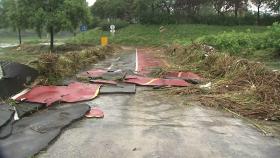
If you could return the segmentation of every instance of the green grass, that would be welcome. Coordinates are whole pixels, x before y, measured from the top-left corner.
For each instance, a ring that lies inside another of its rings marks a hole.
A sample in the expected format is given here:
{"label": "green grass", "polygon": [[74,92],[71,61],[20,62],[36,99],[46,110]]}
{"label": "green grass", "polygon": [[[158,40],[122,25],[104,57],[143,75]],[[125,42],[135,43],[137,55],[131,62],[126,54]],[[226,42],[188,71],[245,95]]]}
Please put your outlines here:
{"label": "green grass", "polygon": [[[165,26],[165,31],[161,33],[159,32],[160,25],[131,25],[125,28],[118,30],[113,38],[109,32],[102,31],[99,29],[95,29],[79,34],[75,37],[68,33],[61,33],[55,36],[56,42],[65,42],[77,44],[85,44],[100,45],[100,36],[109,36],[109,43],[124,45],[139,46],[160,46],[173,44],[178,43],[176,44],[188,45],[193,41],[203,36],[212,35],[218,35],[224,32],[231,32],[233,29],[237,32],[247,32],[248,29],[250,29],[252,33],[261,33],[268,29],[266,27],[250,26],[225,26],[203,25],[194,25],[191,24],[187,25],[171,25]],[[19,62],[23,63],[27,63],[37,58],[39,54],[31,51],[25,52],[21,51],[17,51],[14,49],[0,49],[0,60],[10,60]],[[253,60],[264,61],[270,66],[274,68],[280,68],[279,58],[270,57],[273,55],[273,51],[268,49],[268,50],[259,51],[247,57]],[[44,34],[43,39],[39,39],[34,31],[26,30],[23,34],[23,42],[28,43],[37,44],[43,42],[48,42],[49,39]],[[17,37],[17,33],[10,30],[0,30],[0,43],[10,43],[14,44],[18,42]]]}
{"label": "green grass", "polygon": [[111,36],[109,32],[105,32],[98,29],[91,30],[87,32],[80,34],[74,38],[72,38],[69,42],[81,44],[99,44],[100,38],[102,36],[108,36],[110,44],[111,43],[125,45],[148,46],[159,46],[163,45],[176,43],[186,45],[191,43],[191,42],[199,37],[206,35],[213,35],[221,33],[225,31],[230,31],[234,30],[237,32],[246,32],[249,28],[253,32],[261,32],[265,31],[266,27],[248,26],[225,26],[203,25],[194,25],[188,24],[190,25],[171,25],[165,26],[165,31],[161,33],[159,32],[160,25],[131,25],[125,28],[121,29],[117,31],[114,37]]}
{"label": "green grass", "polygon": [[278,69],[276,70],[280,70],[280,52],[276,51],[274,50],[276,49],[266,49],[262,50],[257,50],[250,54],[245,57],[251,60],[257,61],[265,63],[265,65],[269,68],[273,70]]}
{"label": "green grass", "polygon": [[[11,61],[26,64],[37,59],[42,51],[45,51],[43,52],[48,52],[48,46],[38,47],[38,50],[32,48],[26,51],[27,50],[21,50],[19,51],[15,49],[17,48],[0,48],[0,60],[5,61]],[[22,32],[22,42],[24,45],[27,44],[31,45],[31,47],[35,47],[33,46],[40,43],[48,43],[49,39],[45,33],[42,39],[40,39],[34,31],[30,30],[26,30]],[[3,44],[9,44],[16,45],[19,43],[18,40],[18,36],[17,32],[15,32],[9,29],[0,29],[0,47],[2,43]],[[72,34],[65,32],[55,35],[55,42],[64,42],[70,38],[74,37],[73,36]],[[42,47],[45,48],[42,50]]]}

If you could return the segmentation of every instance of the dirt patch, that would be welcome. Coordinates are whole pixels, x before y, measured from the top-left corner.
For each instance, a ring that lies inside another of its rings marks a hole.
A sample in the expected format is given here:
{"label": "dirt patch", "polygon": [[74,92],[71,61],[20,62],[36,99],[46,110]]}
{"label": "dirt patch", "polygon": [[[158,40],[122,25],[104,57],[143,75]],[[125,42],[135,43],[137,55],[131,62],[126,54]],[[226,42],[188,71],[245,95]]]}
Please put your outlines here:
{"label": "dirt patch", "polygon": [[173,63],[176,63],[172,69],[185,70],[191,70],[201,74],[206,78],[210,79],[212,83],[212,88],[207,90],[196,87],[191,87],[181,90],[174,90],[173,93],[177,94],[186,95],[195,94],[197,99],[203,103],[204,105],[211,106],[225,107],[246,117],[269,120],[280,120],[280,98],[279,94],[280,90],[280,76],[279,72],[274,72],[266,68],[266,66],[259,62],[252,62],[246,59],[241,58],[218,52],[214,49],[212,47],[198,44],[193,44],[193,45],[186,47],[175,45],[168,48],[167,47],[166,54],[170,56]]}

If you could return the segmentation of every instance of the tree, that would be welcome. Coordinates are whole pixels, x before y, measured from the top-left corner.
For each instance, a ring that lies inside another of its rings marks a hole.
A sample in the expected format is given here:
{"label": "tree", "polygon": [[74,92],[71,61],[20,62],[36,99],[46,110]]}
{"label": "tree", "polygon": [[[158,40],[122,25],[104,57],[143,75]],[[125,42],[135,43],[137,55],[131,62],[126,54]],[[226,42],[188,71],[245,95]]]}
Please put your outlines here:
{"label": "tree", "polygon": [[227,7],[232,7],[234,12],[235,17],[237,18],[238,16],[238,12],[242,9],[243,9],[247,10],[248,2],[248,0],[228,0],[227,5],[229,6]]}
{"label": "tree", "polygon": [[32,11],[34,15],[30,18],[32,22],[32,27],[35,28],[39,36],[41,35],[43,29],[45,29],[50,35],[50,50],[53,51],[54,45],[54,38],[55,34],[63,30],[68,30],[73,31],[78,27],[80,23],[88,21],[89,16],[89,12],[86,0],[40,0],[42,1],[34,0],[23,0],[27,2],[26,7],[28,7],[28,10],[32,10]]}
{"label": "tree", "polygon": [[266,0],[251,0],[252,3],[257,6],[257,23],[260,24],[260,8],[268,1]]}
{"label": "tree", "polygon": [[90,11],[85,0],[65,0],[65,12],[66,17],[69,21],[68,26],[67,25],[68,30],[76,35],[76,30],[80,25],[81,24],[89,24],[90,18]]}
{"label": "tree", "polygon": [[280,0],[268,0],[268,5],[270,9],[276,13],[280,14]]}
{"label": "tree", "polygon": [[97,0],[91,9],[93,15],[104,19],[109,18],[116,19],[116,18],[129,21],[133,18],[134,13],[135,13],[133,9],[134,0]]}
{"label": "tree", "polygon": [[30,17],[30,12],[25,7],[25,1],[23,0],[3,0],[1,1],[2,5],[2,10],[5,21],[7,25],[11,27],[18,32],[18,38],[20,46],[22,43],[22,37],[21,33],[23,29],[27,28],[29,24],[29,20],[28,17]]}
{"label": "tree", "polygon": [[214,8],[218,14],[219,15],[223,15],[223,13],[222,9],[226,7],[224,6],[227,6],[227,1],[225,0],[212,0],[212,4]]}
{"label": "tree", "polygon": [[106,18],[108,18],[108,10],[109,0],[97,0],[93,6],[91,7],[91,11],[93,15],[97,16],[103,19]]}
{"label": "tree", "polygon": [[189,16],[193,16],[199,13],[200,8],[202,4],[208,3],[207,1],[203,0],[176,0],[174,9],[178,12],[180,13],[178,14],[184,14]]}

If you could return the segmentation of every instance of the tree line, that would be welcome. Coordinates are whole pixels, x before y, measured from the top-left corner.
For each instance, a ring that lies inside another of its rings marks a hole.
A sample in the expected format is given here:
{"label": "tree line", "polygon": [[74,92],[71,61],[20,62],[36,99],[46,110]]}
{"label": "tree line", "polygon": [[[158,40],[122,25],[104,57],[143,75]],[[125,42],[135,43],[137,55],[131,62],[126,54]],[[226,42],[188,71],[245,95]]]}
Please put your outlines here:
{"label": "tree line", "polygon": [[[120,22],[120,27],[124,26],[128,23],[157,24],[168,24],[191,23],[218,24],[222,25],[235,24],[243,24],[239,21],[243,18],[244,24],[265,24],[269,25],[276,21],[279,21],[280,4],[280,0],[97,0],[93,6],[88,7],[86,0],[0,0],[0,27],[11,27],[18,32],[19,43],[21,44],[21,32],[25,29],[34,29],[41,38],[43,32],[47,32],[50,36],[50,47],[52,51],[54,47],[54,38],[55,34],[61,31],[68,31],[75,34],[78,27],[82,24],[87,24],[92,27],[97,26],[95,23],[103,21],[104,27],[108,28],[108,19],[114,19],[115,22]],[[253,15],[249,10],[249,2],[255,4],[259,10]],[[267,15],[261,14],[260,8],[265,7],[275,15]],[[263,23],[262,19],[268,21],[267,23]],[[123,20],[126,23],[121,23]]]}
{"label": "tree line", "polygon": [[86,0],[0,0],[0,18],[1,20],[0,27],[11,27],[18,32],[18,37],[20,45],[22,42],[21,37],[21,33],[23,29],[35,29],[39,37],[41,37],[43,32],[47,32],[50,36],[50,49],[53,50],[54,46],[54,35],[59,32],[64,30],[69,31],[75,33],[76,29],[82,24],[90,23],[91,16],[89,8],[87,4]]}
{"label": "tree line", "polygon": [[[247,14],[254,14],[249,11],[249,3],[253,3],[257,8],[258,11],[255,14],[256,20],[255,20],[257,24],[261,24],[261,8],[264,7],[272,13],[279,15],[277,16],[268,15],[266,16],[277,17],[275,19],[279,18],[280,6],[280,0],[97,0],[95,4],[92,6],[91,10],[93,14],[101,18],[116,18],[121,19],[132,22],[149,23],[153,24],[168,23],[189,23],[187,22],[199,23],[199,18],[201,22],[209,20],[211,18],[215,17],[223,21],[227,16],[232,20],[244,17],[246,13]],[[205,19],[201,19],[201,17],[205,17]]]}

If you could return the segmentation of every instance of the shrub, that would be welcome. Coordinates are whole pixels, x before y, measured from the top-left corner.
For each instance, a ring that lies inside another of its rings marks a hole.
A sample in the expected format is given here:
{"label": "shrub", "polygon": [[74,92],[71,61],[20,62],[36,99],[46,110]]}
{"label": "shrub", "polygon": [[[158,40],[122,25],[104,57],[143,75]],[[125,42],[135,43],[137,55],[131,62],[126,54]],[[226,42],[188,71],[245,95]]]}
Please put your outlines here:
{"label": "shrub", "polygon": [[126,21],[125,21],[118,19],[114,19],[116,20],[111,20],[109,23],[108,20],[102,20],[104,21],[100,22],[99,27],[101,27],[103,31],[109,31],[110,29],[110,25],[114,25],[116,26],[116,30],[123,28],[129,25],[130,24]]}
{"label": "shrub", "polygon": [[270,27],[269,28],[267,32],[266,38],[267,38],[266,40],[265,47],[270,48],[275,48],[279,50],[280,50],[280,23],[275,23]]}
{"label": "shrub", "polygon": [[280,49],[280,24],[278,23],[274,23],[271,27],[267,27],[269,28],[263,33],[253,33],[249,30],[245,32],[238,33],[234,31],[230,32],[225,32],[221,34],[217,35],[205,36],[201,38],[198,39],[199,42],[208,44],[218,49],[228,51],[231,53],[236,54],[244,51],[253,50],[265,49],[269,48]]}
{"label": "shrub", "polygon": [[92,19],[92,21],[90,23],[90,27],[91,29],[94,28],[98,27],[102,21],[99,17],[95,17],[95,15]]}

